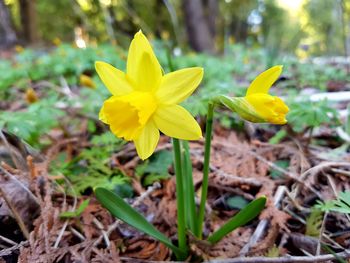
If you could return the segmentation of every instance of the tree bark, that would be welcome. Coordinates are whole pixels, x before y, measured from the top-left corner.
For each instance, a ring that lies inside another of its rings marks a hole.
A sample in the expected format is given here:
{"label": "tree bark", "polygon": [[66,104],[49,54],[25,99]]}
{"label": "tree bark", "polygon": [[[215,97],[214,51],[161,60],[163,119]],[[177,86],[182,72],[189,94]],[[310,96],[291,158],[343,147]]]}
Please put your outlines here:
{"label": "tree bark", "polygon": [[0,47],[3,48],[8,48],[16,44],[17,42],[17,37],[14,29],[12,23],[10,13],[8,9],[3,0],[0,0]]}
{"label": "tree bark", "polygon": [[[214,52],[214,37],[211,32],[207,18],[205,15],[205,10],[203,4],[201,0],[183,0],[183,6],[185,17],[187,31],[189,43],[192,48],[196,51],[201,52]],[[210,10],[207,12],[210,13]]]}
{"label": "tree bark", "polygon": [[21,19],[21,23],[24,37],[26,42],[30,43],[30,44],[34,43],[38,41],[38,37],[37,24],[36,19],[35,0],[19,0],[20,11]]}
{"label": "tree bark", "polygon": [[219,10],[219,1],[217,0],[208,0],[207,5],[207,13],[206,13],[209,29],[213,38],[216,36],[216,30],[217,32],[216,24],[216,20]]}

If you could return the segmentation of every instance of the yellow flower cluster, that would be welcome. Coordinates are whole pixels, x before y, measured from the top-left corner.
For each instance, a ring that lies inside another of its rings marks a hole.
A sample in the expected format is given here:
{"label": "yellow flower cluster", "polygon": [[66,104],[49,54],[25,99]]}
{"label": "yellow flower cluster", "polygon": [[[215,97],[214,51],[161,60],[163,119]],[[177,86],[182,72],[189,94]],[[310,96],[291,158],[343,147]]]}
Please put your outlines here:
{"label": "yellow flower cluster", "polygon": [[[101,79],[112,95],[103,105],[99,114],[100,120],[109,125],[111,130],[117,137],[134,142],[137,152],[141,159],[146,159],[153,153],[158,143],[161,132],[171,137],[186,140],[197,140],[203,135],[198,124],[190,113],[178,104],[191,95],[200,83],[203,77],[203,69],[199,67],[187,68],[163,75],[162,69],[147,38],[139,31],[134,37],[130,45],[128,55],[126,73],[105,62],[97,61],[95,65],[96,70]],[[283,124],[287,123],[286,116],[289,110],[286,104],[278,97],[269,95],[268,92],[273,83],[277,80],[282,71],[282,66],[274,66],[259,75],[251,84],[248,89],[245,97],[230,98],[226,96],[219,96],[219,101],[240,115],[244,119],[254,122],[266,122],[274,124]]]}

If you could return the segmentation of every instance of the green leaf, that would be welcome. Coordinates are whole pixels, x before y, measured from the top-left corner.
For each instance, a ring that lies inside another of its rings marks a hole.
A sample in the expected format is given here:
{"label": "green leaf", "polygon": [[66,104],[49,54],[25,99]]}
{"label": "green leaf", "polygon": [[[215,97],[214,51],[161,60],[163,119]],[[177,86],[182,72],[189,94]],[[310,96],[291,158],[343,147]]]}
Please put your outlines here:
{"label": "green leaf", "polygon": [[314,208],[310,210],[312,211],[311,212],[306,219],[306,226],[305,235],[313,237],[319,237],[321,229],[323,218],[323,213],[320,209]]}
{"label": "green leaf", "polygon": [[340,192],[337,199],[335,200],[333,200],[327,201],[323,203],[320,201],[318,201],[318,203],[315,207],[320,209],[323,211],[327,211],[327,212],[331,211],[341,213],[350,214],[350,191],[346,191],[344,192]]}
{"label": "green leaf", "polygon": [[170,175],[168,174],[150,174],[146,176],[145,177],[143,181],[143,185],[146,186],[152,185],[154,182],[164,180],[170,178]]}
{"label": "green leaf", "polygon": [[231,196],[233,197],[229,197],[226,201],[226,204],[232,209],[241,209],[245,208],[248,204],[248,202],[244,197],[240,196]]}
{"label": "green leaf", "polygon": [[161,242],[171,249],[178,257],[184,254],[184,252],[174,245],[172,243],[165,235],[160,232],[151,224],[138,212],[117,195],[111,191],[104,188],[96,188],[95,193],[96,197],[101,204],[114,216],[128,224],[145,233],[151,236],[157,240]]}
{"label": "green leaf", "polygon": [[[113,189],[116,194],[122,198],[132,198],[134,195],[134,190],[132,186],[128,183],[123,183],[125,184],[116,184],[114,188],[115,189]],[[108,187],[107,187],[107,189],[113,190]],[[113,181],[114,177],[113,179],[112,177],[112,183]]]}
{"label": "green leaf", "polygon": [[171,151],[164,150],[159,152],[153,156],[149,165],[145,168],[144,173],[155,174],[164,175],[168,175],[168,169],[171,164],[172,164],[173,160],[173,156]]}
{"label": "green leaf", "polygon": [[208,241],[212,244],[214,244],[221,240],[223,237],[237,228],[244,225],[253,219],[262,211],[265,206],[266,201],[266,197],[260,197],[250,203],[236,215],[211,235],[208,237],[207,241]]}
{"label": "green leaf", "polygon": [[[288,160],[278,160],[273,163],[278,167],[283,169],[287,169],[290,165],[290,161]],[[274,180],[283,178],[284,174],[279,170],[275,169],[271,169],[270,174],[271,178],[274,179]]]}
{"label": "green leaf", "polygon": [[167,179],[171,176],[168,172],[168,169],[171,165],[173,161],[173,157],[172,152],[167,150],[163,150],[153,155],[147,160],[140,165],[136,166],[136,175],[140,177],[143,185],[146,186],[153,184],[156,181]]}
{"label": "green leaf", "polygon": [[62,218],[70,218],[79,217],[84,211],[88,205],[90,200],[91,199],[85,199],[75,211],[69,211],[63,212],[59,215],[61,219]]}
{"label": "green leaf", "polygon": [[272,144],[276,144],[280,143],[282,139],[283,139],[288,135],[286,130],[282,129],[278,131],[273,137],[269,139],[269,143]]}
{"label": "green leaf", "polygon": [[187,141],[182,141],[183,149],[184,149],[182,161],[183,161],[183,177],[184,190],[185,208],[186,222],[188,226],[192,233],[195,233],[195,231],[197,227],[197,214],[195,202],[195,192],[194,188],[193,175],[192,164],[190,154],[189,145]]}

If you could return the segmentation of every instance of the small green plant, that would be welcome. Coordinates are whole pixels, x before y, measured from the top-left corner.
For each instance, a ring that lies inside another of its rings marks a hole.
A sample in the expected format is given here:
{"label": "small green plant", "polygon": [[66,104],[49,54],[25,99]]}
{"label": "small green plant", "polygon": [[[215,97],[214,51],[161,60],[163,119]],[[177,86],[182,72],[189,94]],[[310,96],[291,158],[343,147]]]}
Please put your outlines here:
{"label": "small green plant", "polygon": [[306,226],[305,235],[313,237],[319,237],[321,229],[323,218],[323,213],[320,209],[314,208],[311,211],[311,212],[307,218],[306,219]]}
{"label": "small green plant", "polygon": [[17,112],[5,111],[0,113],[0,128],[4,128],[20,137],[26,141],[33,146],[40,146],[40,137],[51,129],[57,126],[59,122],[59,118],[63,116],[64,114],[62,110],[56,108],[54,105],[58,98],[53,96],[53,97],[39,101],[30,105],[28,108],[23,111],[15,111]]}
{"label": "small green plant", "polygon": [[287,116],[288,121],[293,130],[298,133],[304,133],[309,130],[318,127],[323,124],[334,124],[338,123],[338,114],[336,110],[330,106],[327,100],[320,101],[316,102],[312,102],[307,100],[305,101],[294,101],[290,103],[290,108],[292,109]]}
{"label": "small green plant", "polygon": [[61,219],[62,218],[74,218],[78,217],[82,214],[89,204],[90,200],[91,199],[87,199],[83,201],[75,211],[69,211],[63,212],[59,215]]}
{"label": "small green plant", "polygon": [[116,140],[113,134],[109,132],[102,134],[93,136],[91,140],[91,147],[81,151],[79,155],[69,162],[64,162],[65,155],[61,154],[51,168],[53,174],[63,174],[71,181],[75,192],[79,194],[83,193],[88,189],[92,189],[95,187],[104,187],[111,190],[119,192],[121,185],[128,184],[130,180],[123,172],[116,168],[112,168],[110,164],[110,157],[113,152],[119,150],[126,143],[121,140]]}
{"label": "small green plant", "polygon": [[319,201],[316,207],[325,212],[335,212],[347,214],[350,214],[350,191],[346,191],[344,192],[340,192],[338,196],[335,200],[331,200],[323,202]]}
{"label": "small green plant", "polygon": [[270,173],[271,178],[275,180],[280,179],[282,179],[284,175],[282,170],[278,169],[279,168],[286,169],[290,166],[290,161],[288,160],[278,160],[274,162],[274,163],[278,168],[274,169],[276,168],[271,168]]}
{"label": "small green plant", "polygon": [[136,175],[140,178],[143,185],[146,186],[152,185],[156,181],[162,180],[170,178],[170,175],[168,171],[169,167],[173,164],[173,154],[167,150],[162,151],[158,152],[148,159],[143,163],[137,166],[135,171]]}
{"label": "small green plant", "polygon": [[280,253],[279,249],[276,245],[275,243],[271,248],[269,248],[265,255],[265,256],[270,258],[279,257]]}

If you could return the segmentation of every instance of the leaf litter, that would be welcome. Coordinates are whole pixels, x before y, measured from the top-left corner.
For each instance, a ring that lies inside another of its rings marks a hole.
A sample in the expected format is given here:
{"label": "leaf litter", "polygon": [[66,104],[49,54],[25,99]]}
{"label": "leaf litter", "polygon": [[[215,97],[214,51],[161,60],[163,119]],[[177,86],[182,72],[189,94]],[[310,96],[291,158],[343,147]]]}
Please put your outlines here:
{"label": "leaf litter", "polygon": [[[317,200],[336,200],[338,193],[350,189],[348,156],[346,153],[343,160],[330,162],[325,161],[312,151],[306,148],[302,141],[286,141],[281,144],[270,144],[254,139],[248,140],[241,134],[220,128],[216,129],[213,141],[212,161],[210,169],[209,188],[206,219],[204,234],[207,235],[218,228],[230,217],[238,212],[237,208],[226,206],[229,197],[238,196],[248,201],[265,194],[268,198],[267,207],[259,218],[249,224],[234,231],[213,247],[209,248],[204,242],[193,239],[191,243],[192,261],[209,260],[215,258],[234,258],[240,256],[265,256],[270,254],[303,256],[308,253],[316,255],[318,247],[325,246],[334,253],[341,252],[350,247],[349,234],[350,222],[346,215],[330,211],[322,220],[323,229],[317,228],[312,230],[317,237],[309,237],[308,219]],[[6,226],[6,222],[12,221],[12,231],[1,233],[16,244],[12,246],[1,239],[0,244],[7,249],[13,247],[12,251],[5,250],[4,258],[18,258],[19,262],[102,262],[165,261],[173,260],[170,252],[165,246],[112,217],[94,198],[91,192],[76,193],[68,177],[62,174],[52,175],[50,169],[60,154],[64,154],[67,161],[71,161],[89,145],[86,137],[82,140],[78,137],[62,138],[61,134],[45,152],[45,158],[27,158],[26,163],[19,167],[12,163],[2,163],[0,174],[2,192],[9,196],[13,207],[12,211],[7,205],[5,198],[1,198],[0,217],[1,230]],[[112,152],[108,157],[108,167],[125,174],[132,184],[133,196],[128,196],[127,200],[161,231],[176,242],[176,214],[175,181],[173,177],[162,176],[147,188],[143,183],[144,177],[157,172],[151,169],[160,169],[163,174],[173,174],[173,169],[169,163],[167,168],[144,168],[140,174],[140,162],[132,145],[122,145],[118,152]],[[203,141],[190,143],[192,161],[194,165],[194,179],[198,201],[200,195]],[[24,220],[24,224],[29,233],[28,241],[22,236],[14,211]],[[167,138],[162,137],[156,153],[164,152],[171,147]],[[70,216],[63,219],[61,215],[68,212]],[[329,253],[324,249],[320,249],[324,253]],[[84,209],[79,209],[85,202]],[[284,166],[278,161],[284,161]]]}

